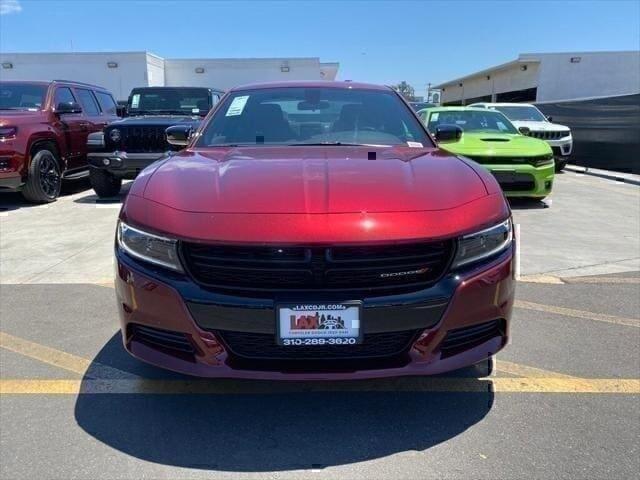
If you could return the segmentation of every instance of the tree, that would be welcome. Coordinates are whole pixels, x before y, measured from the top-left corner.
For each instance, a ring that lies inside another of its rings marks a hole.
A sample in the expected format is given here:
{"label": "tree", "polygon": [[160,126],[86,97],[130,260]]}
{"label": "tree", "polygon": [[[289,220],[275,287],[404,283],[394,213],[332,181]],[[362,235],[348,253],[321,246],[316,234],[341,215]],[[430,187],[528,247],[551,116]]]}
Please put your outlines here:
{"label": "tree", "polygon": [[413,87],[405,81],[402,81],[397,85],[392,86],[392,88],[402,95],[407,101],[414,101],[415,92]]}

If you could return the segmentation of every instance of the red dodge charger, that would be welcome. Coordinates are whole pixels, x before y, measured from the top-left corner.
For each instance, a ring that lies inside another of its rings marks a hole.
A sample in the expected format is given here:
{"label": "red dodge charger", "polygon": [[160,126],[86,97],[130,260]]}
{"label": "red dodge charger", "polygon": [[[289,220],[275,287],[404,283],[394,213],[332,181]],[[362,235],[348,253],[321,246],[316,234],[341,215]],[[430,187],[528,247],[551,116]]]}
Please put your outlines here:
{"label": "red dodge charger", "polygon": [[[230,90],[195,132],[185,125],[167,128],[167,141],[186,148],[149,166],[134,182],[121,211],[116,240],[116,288],[125,348],[138,359],[172,370],[198,376],[285,379],[344,379],[433,374],[476,364],[497,353],[507,342],[514,295],[514,246],[510,210],[495,179],[477,163],[440,151],[408,104],[391,88],[348,82],[297,82],[251,85]],[[462,131],[455,125],[442,125],[435,135],[439,141],[457,141]]]}

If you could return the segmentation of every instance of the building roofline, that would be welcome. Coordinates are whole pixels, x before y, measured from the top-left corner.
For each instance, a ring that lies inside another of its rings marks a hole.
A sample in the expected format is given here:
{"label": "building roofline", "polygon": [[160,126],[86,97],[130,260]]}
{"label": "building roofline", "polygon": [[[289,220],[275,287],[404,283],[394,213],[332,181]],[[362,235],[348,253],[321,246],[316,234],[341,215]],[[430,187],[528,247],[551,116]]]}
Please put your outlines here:
{"label": "building roofline", "polygon": [[624,54],[631,53],[637,53],[637,51],[631,50],[622,50],[620,51],[589,51],[567,52],[546,52],[520,53],[517,58],[508,62],[484,69],[437,85],[431,88],[439,89],[456,84],[475,77],[485,75],[489,73],[505,69],[511,66],[523,63],[539,63],[542,57],[556,55],[574,55],[607,54],[620,53]]}
{"label": "building roofline", "polygon": [[107,51],[103,52],[97,51],[87,51],[85,52],[72,51],[68,52],[4,52],[0,53],[0,55],[26,55],[30,56],[39,55],[113,55],[142,54],[146,54],[154,56],[158,58],[162,58],[157,55],[147,51]]}
{"label": "building roofline", "polygon": [[264,60],[273,61],[308,60],[319,61],[319,57],[234,57],[228,57],[226,58],[165,58],[164,61],[203,61],[201,62],[211,61],[266,61]]}
{"label": "building roofline", "polygon": [[541,61],[534,57],[535,54],[526,54],[527,56],[531,55],[531,58],[523,58],[521,54],[517,59],[495,66],[489,67],[479,71],[439,84],[431,88],[439,89],[450,86],[478,76],[485,75],[488,73],[506,69],[509,67],[522,63],[537,63]]}

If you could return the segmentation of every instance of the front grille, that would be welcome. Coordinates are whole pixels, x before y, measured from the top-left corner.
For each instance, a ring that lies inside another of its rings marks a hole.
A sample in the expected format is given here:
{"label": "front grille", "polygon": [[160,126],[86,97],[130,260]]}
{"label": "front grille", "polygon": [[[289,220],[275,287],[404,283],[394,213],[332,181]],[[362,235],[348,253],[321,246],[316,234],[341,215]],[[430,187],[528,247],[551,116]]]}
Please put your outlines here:
{"label": "front grille", "polygon": [[[466,157],[478,163],[488,165],[518,165],[527,164],[535,166],[551,163],[552,157],[546,153],[545,155],[541,155],[525,157],[517,156],[519,157],[503,156],[468,156]],[[558,147],[552,147],[553,149]]]}
{"label": "front grille", "polygon": [[532,175],[523,173],[507,172],[492,172],[494,176],[504,191],[529,191],[535,189],[535,180]]}
{"label": "front grille", "polygon": [[[105,131],[105,147],[109,150],[117,150],[124,151],[128,153],[147,153],[164,152],[171,149],[166,140],[165,130],[167,126],[115,126]],[[110,132],[115,129],[120,130],[121,139],[115,143],[111,138]]]}
{"label": "front grille", "polygon": [[441,357],[443,358],[451,356],[479,345],[495,337],[505,335],[505,320],[499,319],[471,326],[455,329],[449,331],[440,345]]}
{"label": "front grille", "polygon": [[535,138],[546,140],[554,140],[566,137],[571,133],[568,129],[564,131],[530,131],[528,135]]}
{"label": "front grille", "polygon": [[406,353],[419,334],[420,330],[409,330],[405,331],[364,334],[362,344],[349,345],[283,346],[276,344],[274,335],[268,334],[228,331],[218,331],[214,332],[232,354],[245,359],[258,360],[320,360],[343,359],[368,359],[392,357]]}
{"label": "front grille", "polygon": [[195,354],[195,350],[192,344],[184,333],[165,330],[138,324],[130,324],[128,328],[128,338],[144,344],[152,348],[170,353],[174,355],[191,358]]}
{"label": "front grille", "polygon": [[207,287],[234,292],[241,295],[248,294],[268,297],[280,292],[305,291],[331,291],[338,290],[345,293],[372,292],[383,294],[423,289],[436,281],[446,272],[454,250],[452,241],[438,241],[407,244],[332,247],[222,246],[182,242],[181,247],[182,256],[187,270],[196,282]]}

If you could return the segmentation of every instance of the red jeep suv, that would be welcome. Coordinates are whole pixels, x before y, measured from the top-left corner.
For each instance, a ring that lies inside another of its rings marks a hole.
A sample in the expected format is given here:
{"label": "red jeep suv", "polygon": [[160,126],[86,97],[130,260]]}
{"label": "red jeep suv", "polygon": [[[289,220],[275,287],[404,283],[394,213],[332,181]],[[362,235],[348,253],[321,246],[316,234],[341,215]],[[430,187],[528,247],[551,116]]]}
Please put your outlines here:
{"label": "red jeep suv", "polygon": [[60,81],[44,82],[12,82],[0,82],[0,191],[11,191],[20,190],[28,201],[42,203],[54,201],[60,193],[62,180],[78,178],[88,174],[87,153],[87,137],[90,133],[102,130],[106,124],[116,119],[116,104],[111,94],[101,87],[75,82]]}
{"label": "red jeep suv", "polygon": [[[348,82],[295,82],[247,86],[230,90],[195,132],[187,125],[167,128],[168,142],[187,148],[146,168],[133,184],[121,210],[116,239],[116,289],[125,349],[140,359],[168,369],[199,376],[286,379],[338,379],[433,374],[478,363],[500,350],[507,342],[514,293],[512,220],[509,208],[495,179],[480,164],[440,151],[408,104],[391,88]],[[442,125],[435,138],[455,141],[460,135],[459,127]]]}

